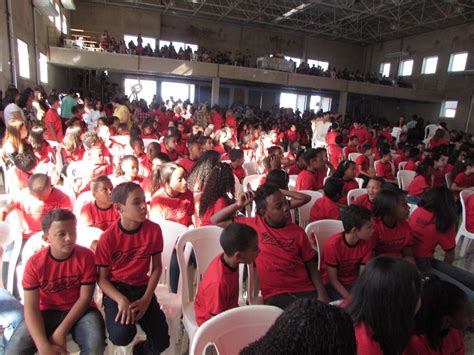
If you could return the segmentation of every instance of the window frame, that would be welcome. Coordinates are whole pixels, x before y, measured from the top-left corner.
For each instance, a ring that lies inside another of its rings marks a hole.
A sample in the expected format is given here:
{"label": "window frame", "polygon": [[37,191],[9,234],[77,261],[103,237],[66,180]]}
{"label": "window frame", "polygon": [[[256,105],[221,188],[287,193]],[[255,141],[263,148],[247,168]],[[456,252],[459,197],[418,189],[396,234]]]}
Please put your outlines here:
{"label": "window frame", "polygon": [[[448,66],[448,72],[451,73],[455,73],[462,72],[466,71],[466,68],[468,61],[469,54],[468,51],[463,51],[461,52],[451,53]],[[458,56],[459,55],[466,55],[466,58],[464,64],[464,68],[461,70],[453,70],[452,67],[456,56]]]}
{"label": "window frame", "polygon": [[40,82],[46,84],[50,83],[49,82],[49,74],[48,67],[47,56],[44,54],[40,52],[38,61],[39,61],[40,78]]}
{"label": "window frame", "polygon": [[[413,75],[414,61],[414,59],[404,59],[406,60],[401,60],[399,65],[398,74],[399,77],[408,77]],[[409,62],[411,62],[411,69],[409,74],[404,74],[405,64]]]}
{"label": "window frame", "polygon": [[[455,100],[443,100],[441,104],[440,112],[439,114],[439,118],[446,119],[455,119],[456,117],[459,101]],[[456,103],[456,107],[454,109],[452,108],[448,108],[446,107],[448,103]],[[448,115],[446,114],[447,110],[454,110],[454,115]]]}
{"label": "window frame", "polygon": [[[31,74],[29,58],[29,52],[28,43],[24,41],[19,38],[17,38],[17,42],[18,64],[18,72],[19,76],[25,79],[31,79]],[[20,46],[24,47],[20,53]],[[23,52],[24,49],[26,49],[26,52]]]}
{"label": "window frame", "polygon": [[[381,77],[385,77],[389,78],[390,77],[391,63],[389,62],[384,62],[380,64],[379,70],[379,74],[383,76]],[[386,66],[388,66],[388,75],[384,75],[385,67]]]}

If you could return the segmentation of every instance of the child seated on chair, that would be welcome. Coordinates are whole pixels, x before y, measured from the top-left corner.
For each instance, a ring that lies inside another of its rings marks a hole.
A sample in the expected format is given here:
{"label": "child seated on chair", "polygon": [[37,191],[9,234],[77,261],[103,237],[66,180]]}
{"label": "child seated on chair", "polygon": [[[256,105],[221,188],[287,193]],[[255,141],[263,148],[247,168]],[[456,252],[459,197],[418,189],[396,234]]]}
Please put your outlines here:
{"label": "child seated on chair", "polygon": [[120,218],[120,216],[112,203],[112,198],[111,198],[113,187],[112,183],[108,177],[104,175],[100,175],[91,180],[91,189],[94,200],[87,203],[81,208],[79,220],[82,225],[95,227],[105,231],[111,224]]}
{"label": "child seated on chair", "polygon": [[416,171],[417,169],[418,162],[420,158],[420,151],[418,148],[414,147],[409,150],[407,163],[406,164],[403,170]]}
{"label": "child seated on chair", "polygon": [[92,146],[87,153],[87,160],[83,161],[83,164],[79,173],[80,177],[75,181],[74,189],[78,194],[90,190],[90,183],[94,178],[98,176],[103,175],[107,176],[113,174],[113,168],[104,155],[102,146]]}
{"label": "child seated on chair", "polygon": [[[290,221],[290,208],[285,195],[285,191],[280,190],[277,185],[265,184],[255,191],[251,191],[241,194],[236,202],[216,213],[211,219],[214,224],[224,227],[232,221],[245,224],[255,229],[258,236],[260,253],[256,260],[257,272],[262,292],[264,303],[277,306],[281,308],[285,308],[298,298],[316,298],[323,302],[328,300],[326,291],[321,281],[317,267],[314,259],[315,253],[310,244],[308,237],[302,228]],[[255,217],[234,217],[236,212],[250,204],[254,200],[256,204],[257,213]]]}
{"label": "child seated on chair", "polygon": [[418,204],[422,197],[425,192],[430,189],[433,185],[433,178],[432,174],[433,168],[433,160],[430,158],[426,158],[421,164],[417,166],[416,176],[411,182],[407,188],[408,195],[407,198],[407,202],[414,204]]}
{"label": "child seated on chair", "polygon": [[384,147],[380,149],[380,155],[381,159],[375,167],[377,177],[378,176],[384,178],[385,182],[389,184],[397,185],[397,181],[396,181],[392,167],[392,163],[391,162],[392,158],[390,149],[388,147]]}
{"label": "child seated on chair", "polygon": [[124,182],[133,182],[137,184],[142,184],[143,180],[138,174],[139,168],[139,163],[137,158],[132,155],[126,155],[121,159],[118,170],[119,176],[113,179],[113,185],[116,186]]}
{"label": "child seated on chair", "polygon": [[234,223],[230,223],[222,232],[220,238],[220,243],[224,252],[216,257],[209,265],[199,285],[195,299],[194,306],[196,317],[196,321],[199,326],[209,319],[227,310],[238,307],[239,289],[239,264],[243,263],[248,264],[252,264],[259,253],[257,233],[253,228],[244,224]]}
{"label": "child seated on chair", "polygon": [[345,152],[346,160],[349,156],[349,154],[354,153],[359,153],[358,149],[359,143],[359,141],[358,136],[354,135],[352,135],[349,140],[349,144],[347,146],[345,150]]}
{"label": "child seated on chair", "polygon": [[169,157],[170,161],[175,161],[179,158],[179,153],[177,149],[177,145],[178,145],[176,136],[172,135],[168,135],[164,137],[163,142],[161,146],[161,151],[167,155]]}
{"label": "child seated on chair", "polygon": [[178,163],[180,165],[185,169],[188,175],[189,175],[197,161],[200,157],[202,154],[202,148],[198,138],[191,138],[187,140],[187,146],[189,154],[189,155],[179,160]]}
{"label": "child seated on chair", "polygon": [[343,192],[343,188],[344,184],[342,180],[337,178],[330,177],[326,181],[323,189],[324,193],[323,197],[318,199],[314,204],[311,209],[310,213],[309,222],[327,219],[333,219],[340,220],[340,210],[338,204],[337,204],[340,199]]}
{"label": "child seated on chair", "polygon": [[163,248],[163,239],[160,226],[146,219],[147,209],[144,192],[139,185],[132,182],[127,182],[116,186],[112,192],[112,201],[120,215],[120,219],[113,223],[101,236],[98,242],[96,252],[96,264],[98,268],[98,283],[104,294],[103,302],[105,314],[105,320],[110,341],[116,346],[126,346],[134,340],[137,331],[136,324],[140,325],[146,335],[147,340],[134,345],[134,354],[158,354],[164,351],[169,345],[168,327],[164,313],[162,312],[154,294],[162,270],[161,255]]}
{"label": "child seated on chair", "polygon": [[229,153],[229,157],[231,162],[230,166],[232,169],[234,175],[238,178],[240,183],[242,183],[246,175],[244,169],[243,170],[244,156],[244,151],[240,149],[232,149]]}
{"label": "child seated on chair", "polygon": [[70,332],[82,353],[102,355],[105,349],[105,333],[103,319],[94,302],[93,297],[96,281],[96,270],[93,252],[87,248],[76,245],[76,218],[71,211],[63,209],[56,209],[47,213],[42,220],[43,239],[50,245],[41,249],[28,260],[25,267],[23,279],[24,297],[24,311],[25,321],[18,326],[7,346],[5,354],[31,354],[37,352],[41,354],[49,354],[68,353],[66,346],[66,337]]}
{"label": "child seated on chair", "polygon": [[366,188],[368,192],[359,196],[351,203],[355,205],[363,206],[372,211],[375,198],[376,198],[377,194],[382,188],[384,181],[382,178],[374,176],[370,178]]}
{"label": "child seated on chair", "polygon": [[349,297],[352,286],[372,256],[373,244],[369,241],[372,235],[371,214],[369,210],[362,206],[350,205],[347,210],[341,212],[341,217],[344,231],[336,234],[329,238],[324,245],[324,250],[322,254],[322,259],[321,272],[323,280],[326,284],[326,289],[331,300],[335,300]]}
{"label": "child seated on chair", "polygon": [[139,137],[132,137],[130,140],[130,145],[133,151],[133,154],[137,159],[139,163],[139,170],[138,175],[142,177],[147,177],[151,173],[152,169],[152,165],[148,158],[147,154],[145,153],[145,149],[143,140]]}
{"label": "child seated on chair", "polygon": [[361,149],[362,155],[358,156],[355,161],[356,165],[356,173],[357,177],[362,178],[364,181],[363,187],[367,185],[368,181],[373,174],[370,173],[370,167],[373,160],[373,146],[369,143],[365,143]]}
{"label": "child seated on chair", "polygon": [[311,190],[316,191],[323,188],[323,182],[327,172],[325,165],[326,150],[322,148],[315,149],[310,149],[305,152],[302,156],[304,161],[306,165],[306,169],[300,172],[297,177],[295,189],[296,191],[305,190]]}

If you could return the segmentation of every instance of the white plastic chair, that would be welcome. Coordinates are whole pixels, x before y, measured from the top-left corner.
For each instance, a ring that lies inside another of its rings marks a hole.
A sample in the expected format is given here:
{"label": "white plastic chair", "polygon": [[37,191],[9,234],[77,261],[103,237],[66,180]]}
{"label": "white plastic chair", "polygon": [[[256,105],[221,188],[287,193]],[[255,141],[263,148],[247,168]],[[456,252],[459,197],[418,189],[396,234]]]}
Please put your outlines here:
{"label": "white plastic chair", "polygon": [[246,192],[248,191],[247,187],[248,183],[254,191],[258,188],[261,180],[264,175],[258,174],[252,174],[254,175],[249,175],[245,177],[242,184],[243,186],[243,191]]}
{"label": "white plastic chair", "polygon": [[248,300],[250,305],[262,305],[263,303],[263,298],[261,294],[259,280],[257,272],[255,263],[253,263],[248,265]]}
{"label": "white plastic chair", "polygon": [[358,178],[356,177],[355,179],[358,184],[359,188],[362,188],[364,183],[364,180],[362,178]]}
{"label": "white plastic chair", "polygon": [[416,175],[416,172],[408,170],[402,170],[397,172],[397,178],[398,184],[401,189],[406,191],[409,186],[414,179]]}
{"label": "white plastic chair", "polygon": [[354,153],[349,153],[348,156],[348,160],[354,161],[355,162],[358,157],[362,155],[361,153],[353,152]]}
{"label": "white plastic chair", "polygon": [[159,141],[156,139],[143,139],[145,150],[146,150],[149,144],[153,142],[155,142],[159,144]]}
{"label": "white plastic chair", "polygon": [[407,163],[407,161],[403,162],[400,162],[398,165],[398,169],[399,171],[404,170]]}
{"label": "white plastic chair", "polygon": [[467,205],[468,198],[474,194],[474,191],[466,189],[460,192],[460,199],[462,207],[462,220],[459,227],[456,237],[456,243],[459,243],[461,237],[464,237],[462,243],[459,255],[461,258],[465,257],[467,251],[471,242],[474,238],[474,233],[469,232],[466,227]]}
{"label": "white plastic chair", "polygon": [[301,190],[300,193],[303,193],[310,196],[311,200],[306,204],[298,208],[299,218],[299,225],[303,228],[305,228],[308,223],[311,209],[316,201],[324,196],[321,192],[309,190]]}
{"label": "white plastic chair", "polygon": [[296,184],[297,178],[298,175],[290,175],[289,177],[289,181],[288,186],[290,191],[295,191]]}
{"label": "white plastic chair", "polygon": [[400,127],[393,127],[392,130],[391,134],[393,138],[394,138],[396,143],[398,143],[399,137],[402,131],[402,128]]}
{"label": "white plastic chair", "polygon": [[305,230],[309,238],[311,238],[311,234],[314,234],[316,237],[316,244],[318,255],[318,269],[320,269],[321,258],[324,248],[325,243],[329,238],[337,233],[345,231],[341,222],[343,221],[327,219],[329,220],[321,220],[313,222],[308,225]]}
{"label": "white plastic chair", "polygon": [[450,189],[452,184],[451,172],[449,172],[445,174],[445,179],[448,189]]}
{"label": "white plastic chair", "polygon": [[9,264],[7,278],[7,285],[3,285],[10,294],[13,294],[16,265],[18,261],[20,254],[22,242],[22,235],[17,225],[12,225],[6,222],[0,221],[0,244],[2,248],[2,264],[0,267],[0,271],[3,264],[3,254],[6,250],[6,246],[13,242],[13,249],[9,257]]}
{"label": "white plastic chair", "polygon": [[408,203],[409,209],[409,213],[410,217],[411,215],[418,207],[418,206],[419,205],[415,204]]}
{"label": "white plastic chair", "polygon": [[187,243],[191,244],[196,258],[197,270],[197,288],[209,264],[216,256],[223,252],[220,243],[219,238],[223,228],[215,226],[206,226],[190,230],[184,233],[179,239],[176,248],[178,261],[182,283],[181,301],[183,312],[183,316],[182,321],[191,343],[198,328],[196,321],[194,307],[194,295],[192,295],[192,281],[188,271],[188,265],[185,256],[185,247]]}
{"label": "white plastic chair", "polygon": [[251,161],[253,162],[246,162],[243,164],[243,168],[246,174],[246,176],[259,174],[258,170],[258,166],[257,162]]}
{"label": "white plastic chair", "polygon": [[359,196],[360,196],[367,193],[367,189],[365,188],[361,188],[357,189],[353,189],[349,191],[348,190],[347,199],[347,203],[349,207]]}
{"label": "white plastic chair", "polygon": [[206,353],[206,349],[209,344],[213,344],[217,350],[218,354],[235,355],[239,353],[244,347],[263,336],[283,312],[280,308],[273,306],[256,305],[240,307],[228,310],[210,319],[201,326],[196,333],[191,346],[190,355],[202,355]]}
{"label": "white plastic chair", "polygon": [[71,205],[74,206],[76,201],[76,195],[74,191],[70,187],[61,185],[55,185],[54,187],[56,188],[68,196],[71,202]]}
{"label": "white plastic chair", "polygon": [[424,139],[430,139],[435,133],[438,126],[435,124],[430,124],[425,127],[425,134]]}
{"label": "white plastic chair", "polygon": [[84,226],[78,225],[77,230],[77,237],[76,244],[87,248],[91,248],[92,244],[94,241],[98,241],[103,232],[101,229],[95,227],[89,226]]}
{"label": "white plastic chair", "polygon": [[87,191],[82,193],[77,197],[77,198],[73,206],[74,206],[74,213],[78,219],[79,222],[80,220],[79,218],[82,207],[89,202],[93,201],[94,199],[93,194],[92,196],[92,191]]}

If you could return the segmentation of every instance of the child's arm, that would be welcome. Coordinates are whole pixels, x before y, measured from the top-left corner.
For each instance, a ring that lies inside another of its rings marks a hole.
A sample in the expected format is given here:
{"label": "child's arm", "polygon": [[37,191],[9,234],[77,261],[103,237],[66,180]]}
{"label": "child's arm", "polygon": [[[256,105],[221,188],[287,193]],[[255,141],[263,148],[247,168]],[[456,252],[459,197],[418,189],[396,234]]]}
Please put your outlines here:
{"label": "child's arm", "polygon": [[445,253],[444,262],[449,263],[447,264],[452,264],[454,260],[455,256],[455,253],[453,248]]}
{"label": "child's arm", "polygon": [[140,320],[146,312],[154,295],[154,292],[157,286],[159,279],[161,275],[162,269],[161,253],[152,256],[152,268],[145,293],[141,298],[130,304],[129,308],[132,312],[134,314],[135,322]]}
{"label": "child's arm", "polygon": [[24,315],[27,328],[37,348],[40,355],[45,355],[67,353],[66,349],[50,343],[45,331],[44,322],[39,307],[39,289],[34,289],[32,290],[25,290],[24,295]]}
{"label": "child's arm", "polygon": [[290,191],[281,189],[282,190],[280,190],[285,197],[289,197],[290,199],[289,203],[290,205],[290,209],[294,209],[302,206],[309,202],[310,202],[311,198],[310,196],[303,193],[298,192],[294,191]]}
{"label": "child's arm", "polygon": [[255,191],[250,190],[245,193],[238,196],[237,202],[236,202],[224,208],[212,216],[211,219],[212,224],[217,225],[221,227],[224,227],[231,223],[233,218],[238,210],[242,209],[248,205],[252,202],[255,195]]}
{"label": "child's arm", "polygon": [[468,190],[474,190],[474,186],[468,187],[469,188],[463,187],[458,186],[454,181],[451,186],[451,190],[455,192],[460,192],[467,189]]}
{"label": "child's arm", "polygon": [[74,324],[79,320],[90,306],[95,286],[95,282],[94,284],[85,285],[81,285],[79,298],[78,299],[73,306],[69,311],[67,315],[53,333],[50,338],[52,344],[61,347],[66,348],[66,338]]}
{"label": "child's arm", "polygon": [[306,261],[305,265],[310,278],[312,282],[316,288],[318,294],[318,298],[317,299],[322,302],[329,302],[329,298],[328,296],[325,288],[321,281],[320,275],[315,262],[313,261],[315,260],[311,260],[307,262]]}
{"label": "child's arm", "polygon": [[345,299],[351,294],[347,291],[347,290],[340,282],[337,277],[337,268],[335,267],[330,266],[326,264],[326,267],[330,283],[339,294]]}
{"label": "child's arm", "polygon": [[56,142],[60,143],[55,131],[53,127],[52,123],[48,123],[49,130],[51,134]]}
{"label": "child's arm", "polygon": [[108,268],[104,267],[99,267],[98,282],[99,287],[102,289],[103,293],[109,297],[117,303],[118,309],[117,315],[115,321],[124,324],[134,324],[134,318],[133,313],[130,307],[130,303],[127,297],[126,297],[116,289],[110,281],[109,276],[110,272]]}
{"label": "child's arm", "polygon": [[414,259],[412,247],[410,247],[406,246],[402,251],[402,255],[405,260],[413,264],[416,264]]}

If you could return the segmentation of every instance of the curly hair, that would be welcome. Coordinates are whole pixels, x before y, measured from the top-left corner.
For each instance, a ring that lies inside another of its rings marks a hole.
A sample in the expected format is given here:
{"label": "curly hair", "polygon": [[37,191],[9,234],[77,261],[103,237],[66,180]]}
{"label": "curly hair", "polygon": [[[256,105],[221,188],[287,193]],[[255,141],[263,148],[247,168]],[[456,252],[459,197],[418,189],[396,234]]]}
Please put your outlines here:
{"label": "curly hair", "polygon": [[255,342],[250,344],[239,353],[243,355],[271,354],[276,355],[329,354],[334,355],[356,355],[356,342],[353,324],[349,315],[342,308],[322,303],[314,299],[299,299],[290,305],[283,314],[279,316],[275,322],[264,336]]}
{"label": "curly hair", "polygon": [[214,150],[210,150],[203,153],[197,161],[190,174],[188,180],[188,184],[189,188],[193,191],[198,191],[203,189],[205,185],[207,179],[210,173],[214,166],[218,164],[220,160],[220,154]]}
{"label": "curly hair", "polygon": [[[203,190],[199,207],[199,216],[202,217],[209,208],[216,203],[217,200],[222,197],[226,200],[227,204],[229,204],[233,202],[235,198],[235,179],[231,168],[229,164],[220,162],[211,171]],[[228,197],[228,193],[231,193],[232,198]]]}

